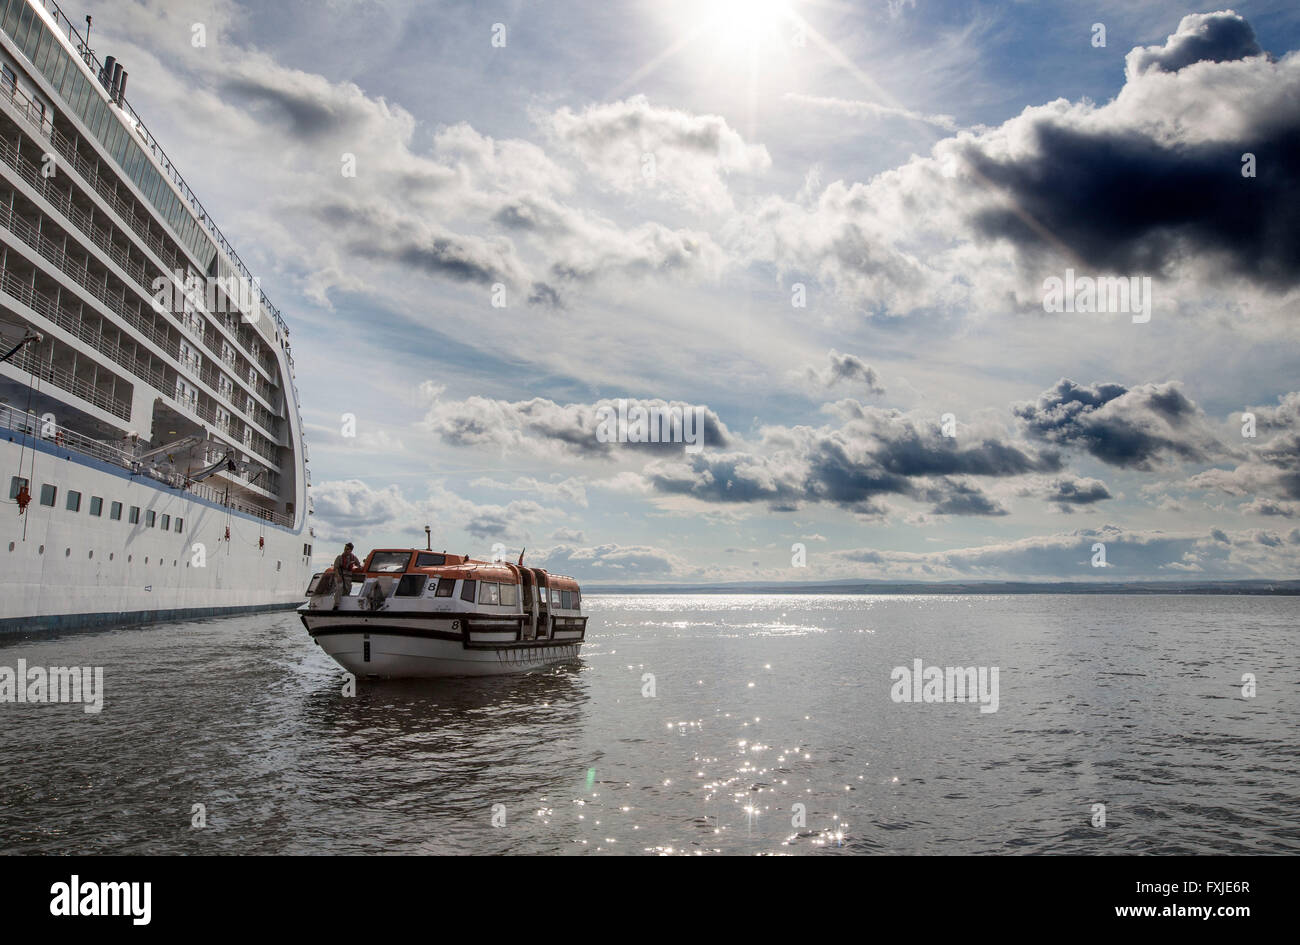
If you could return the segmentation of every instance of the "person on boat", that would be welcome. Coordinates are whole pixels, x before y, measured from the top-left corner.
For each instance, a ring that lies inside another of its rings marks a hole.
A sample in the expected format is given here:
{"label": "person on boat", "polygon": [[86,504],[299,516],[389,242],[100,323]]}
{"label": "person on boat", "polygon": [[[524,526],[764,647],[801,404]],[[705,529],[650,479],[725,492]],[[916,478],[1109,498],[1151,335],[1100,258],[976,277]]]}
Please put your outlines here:
{"label": "person on boat", "polygon": [[342,554],[335,558],[333,565],[336,580],[334,606],[336,610],[342,597],[350,594],[352,572],[361,572],[361,563],[353,553],[353,544],[349,541],[344,547]]}

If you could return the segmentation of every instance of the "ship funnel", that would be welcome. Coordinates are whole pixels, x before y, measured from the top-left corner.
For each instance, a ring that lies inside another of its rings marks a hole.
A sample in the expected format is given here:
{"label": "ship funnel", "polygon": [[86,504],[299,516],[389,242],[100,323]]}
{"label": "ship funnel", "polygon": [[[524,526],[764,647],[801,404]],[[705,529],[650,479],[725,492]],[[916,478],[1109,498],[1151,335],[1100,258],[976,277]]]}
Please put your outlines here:
{"label": "ship funnel", "polygon": [[120,104],[122,78],[124,74],[121,62],[116,62],[113,66],[110,88],[110,99]]}
{"label": "ship funnel", "polygon": [[111,93],[112,89],[112,82],[115,65],[119,71],[121,65],[116,63],[116,57],[110,55],[105,58],[103,66],[99,74],[99,79],[102,86]]}
{"label": "ship funnel", "polygon": [[125,90],[127,83],[128,74],[124,69],[121,74],[120,82],[118,83],[116,93],[116,100],[119,105],[122,105],[124,101]]}

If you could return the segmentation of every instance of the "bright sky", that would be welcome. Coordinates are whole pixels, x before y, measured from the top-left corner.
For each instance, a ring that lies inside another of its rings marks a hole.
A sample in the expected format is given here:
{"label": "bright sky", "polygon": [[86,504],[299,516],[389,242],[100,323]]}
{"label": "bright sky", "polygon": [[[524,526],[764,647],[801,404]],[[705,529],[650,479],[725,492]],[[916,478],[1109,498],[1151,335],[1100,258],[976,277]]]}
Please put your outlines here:
{"label": "bright sky", "polygon": [[[430,522],[436,548],[487,556],[494,544],[588,583],[739,580],[1293,578],[1300,572],[1300,347],[1296,346],[1300,239],[1300,53],[1300,9],[1291,1],[1236,4],[1234,14],[1161,3],[983,3],[691,0],[643,2],[90,2],[97,53],[118,55],[131,75],[128,94],[290,324],[309,443],[320,558],[349,538],[359,546],[420,543]],[[599,441],[596,409],[619,398],[703,407],[710,436],[703,451]],[[1047,286],[1123,276],[1142,293],[1123,311],[1078,310],[1044,311]]]}

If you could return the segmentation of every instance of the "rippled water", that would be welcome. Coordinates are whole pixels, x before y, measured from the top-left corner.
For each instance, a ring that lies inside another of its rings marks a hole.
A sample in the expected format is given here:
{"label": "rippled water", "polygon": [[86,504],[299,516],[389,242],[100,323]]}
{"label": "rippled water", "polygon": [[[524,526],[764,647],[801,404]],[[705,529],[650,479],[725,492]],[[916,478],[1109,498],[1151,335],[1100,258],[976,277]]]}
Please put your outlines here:
{"label": "rippled water", "polygon": [[[98,716],[71,705],[0,704],[0,852],[63,853],[582,853],[1199,853],[1300,851],[1300,655],[1298,598],[1062,596],[861,597],[857,596],[591,596],[589,641],[579,662],[548,673],[488,680],[366,683],[345,699],[342,671],[312,643],[292,612],[28,640],[0,639],[0,665],[103,665],[107,698]],[[916,658],[929,665],[999,666],[999,711],[981,714],[973,704],[895,704],[889,671]],[[206,828],[190,826],[195,804],[205,805]],[[1245,673],[1257,677],[1258,695],[1242,697]],[[1094,804],[1105,804],[1106,826],[1093,827]],[[504,805],[505,826],[493,827],[493,805]],[[794,827],[795,804],[804,804],[806,826]]]}

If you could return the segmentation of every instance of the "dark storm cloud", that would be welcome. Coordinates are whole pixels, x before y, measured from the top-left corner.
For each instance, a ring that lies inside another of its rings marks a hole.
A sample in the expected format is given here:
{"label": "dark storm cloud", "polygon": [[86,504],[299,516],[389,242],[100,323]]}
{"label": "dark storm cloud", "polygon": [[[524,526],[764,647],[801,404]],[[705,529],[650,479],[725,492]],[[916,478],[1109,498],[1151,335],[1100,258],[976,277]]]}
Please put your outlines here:
{"label": "dark storm cloud", "polygon": [[884,511],[874,500],[893,495],[931,503],[936,514],[1001,515],[1005,511],[971,483],[950,476],[1005,478],[1027,473],[1059,470],[1060,461],[1056,452],[1037,453],[987,436],[967,443],[942,435],[936,425],[918,421],[899,412],[844,402],[837,405],[849,420],[840,429],[769,428],[762,452],[704,453],[675,463],[651,464],[644,473],[654,490],[719,503],[767,502],[773,510],[790,510],[804,503],[828,503],[862,515],[880,515]]}
{"label": "dark storm cloud", "polygon": [[1072,507],[1091,505],[1113,497],[1103,482],[1097,479],[1085,478],[1083,479],[1058,479],[1052,483],[1046,498],[1060,509],[1067,512],[1073,511]]}
{"label": "dark storm cloud", "polygon": [[[1210,140],[1186,140],[1186,131],[1163,134],[1155,122],[1140,129],[1087,122],[1047,111],[1026,118],[1031,145],[1012,157],[990,157],[977,141],[964,148],[964,157],[982,177],[1009,197],[1009,205],[987,207],[972,214],[971,225],[982,237],[1009,240],[1031,259],[1053,249],[1025,219],[1025,213],[1068,247],[1090,268],[1127,275],[1164,275],[1186,257],[1202,257],[1212,272],[1238,275],[1277,292],[1300,284],[1300,96],[1291,95],[1275,110],[1233,114],[1223,127],[1240,129],[1230,136],[1216,135]],[[1260,52],[1249,23],[1234,14],[1215,14],[1207,18],[1187,17],[1166,46],[1131,52],[1129,83],[1156,81],[1139,77],[1142,72],[1173,71],[1197,60],[1227,61]],[[1208,108],[1244,80],[1230,66],[1195,78]],[[1255,155],[1256,177],[1242,176],[1244,152]]]}
{"label": "dark storm cloud", "polygon": [[1131,390],[1119,384],[1100,384],[1088,387],[1063,378],[1051,389],[1043,393],[1036,402],[1016,405],[1012,411],[1023,420],[1028,434],[1049,443],[1080,449],[1109,465],[1146,470],[1170,454],[1188,460],[1204,460],[1215,451],[1217,445],[1205,426],[1199,408],[1184,395],[1176,382],[1139,385]]}
{"label": "dark storm cloud", "polygon": [[1176,32],[1169,36],[1164,46],[1154,46],[1134,49],[1128,54],[1127,63],[1130,73],[1136,75],[1152,70],[1174,72],[1200,61],[1218,62],[1231,61],[1259,55],[1263,52],[1249,23],[1231,11],[1203,14],[1191,14],[1183,18]]}

